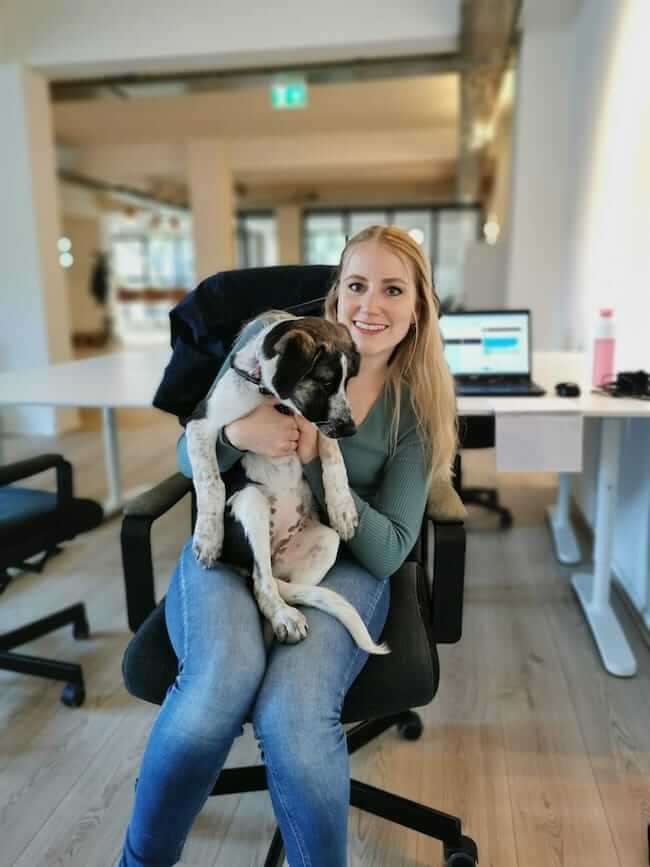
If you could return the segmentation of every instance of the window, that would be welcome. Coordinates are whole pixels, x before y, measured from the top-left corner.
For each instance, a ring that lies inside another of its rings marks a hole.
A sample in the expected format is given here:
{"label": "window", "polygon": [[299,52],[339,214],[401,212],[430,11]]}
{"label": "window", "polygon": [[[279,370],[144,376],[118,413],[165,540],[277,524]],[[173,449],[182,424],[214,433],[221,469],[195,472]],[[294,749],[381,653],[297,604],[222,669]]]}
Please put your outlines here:
{"label": "window", "polygon": [[442,302],[452,307],[462,300],[465,255],[469,244],[477,241],[480,236],[481,210],[479,205],[450,205],[446,206],[401,206],[355,209],[306,210],[303,215],[303,256],[305,264],[338,264],[346,239],[371,225],[380,224],[396,225],[406,230],[421,246],[432,267],[435,287]]}
{"label": "window", "polygon": [[330,214],[324,213],[309,213],[305,212],[303,223],[303,257],[305,264],[338,264],[341,252],[345,244],[346,234],[343,214],[334,212]]}
{"label": "window", "polygon": [[191,238],[191,218],[187,215],[154,214],[143,211],[132,216],[116,213],[107,217],[106,230],[110,255],[110,262],[113,283],[118,287],[133,289],[155,288],[162,289],[191,289],[194,282],[193,244]]}
{"label": "window", "polygon": [[237,217],[236,249],[237,257],[237,268],[274,266],[278,264],[278,251],[276,221],[273,212],[240,212]]}

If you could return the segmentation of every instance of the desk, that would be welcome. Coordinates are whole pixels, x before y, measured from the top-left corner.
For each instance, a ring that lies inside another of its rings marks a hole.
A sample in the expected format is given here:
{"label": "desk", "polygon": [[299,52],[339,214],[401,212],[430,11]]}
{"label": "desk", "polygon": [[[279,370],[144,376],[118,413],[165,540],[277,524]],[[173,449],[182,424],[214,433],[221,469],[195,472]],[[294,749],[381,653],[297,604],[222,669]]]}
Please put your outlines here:
{"label": "desk", "polygon": [[[579,353],[535,353],[533,361],[534,379],[547,389],[548,397],[526,399],[526,412],[553,415],[557,403],[553,384],[564,379],[580,383],[582,392],[580,398],[566,398],[566,405],[585,418],[598,418],[601,422],[601,435],[596,502],[596,519],[594,529],[594,573],[579,572],[572,575],[571,581],[593,635],[606,670],[615,676],[633,676],[636,672],[636,661],[610,603],[612,542],[615,524],[621,439],[625,419],[638,418],[650,419],[650,402],[592,394],[585,372],[585,358]],[[560,472],[557,501],[548,511],[549,526],[559,561],[568,564],[578,563],[580,559],[579,549],[569,517],[569,501],[572,475]],[[498,414],[507,410],[509,398],[481,398],[459,398],[458,409],[460,415]]]}
{"label": "desk", "polygon": [[126,499],[121,489],[118,440],[115,422],[115,410],[119,408],[134,408],[151,407],[154,394],[170,356],[171,349],[155,347],[144,351],[125,351],[81,361],[68,362],[39,368],[0,373],[0,405],[47,405],[55,407],[101,408],[105,463],[109,496],[103,507],[107,517],[120,512]]}

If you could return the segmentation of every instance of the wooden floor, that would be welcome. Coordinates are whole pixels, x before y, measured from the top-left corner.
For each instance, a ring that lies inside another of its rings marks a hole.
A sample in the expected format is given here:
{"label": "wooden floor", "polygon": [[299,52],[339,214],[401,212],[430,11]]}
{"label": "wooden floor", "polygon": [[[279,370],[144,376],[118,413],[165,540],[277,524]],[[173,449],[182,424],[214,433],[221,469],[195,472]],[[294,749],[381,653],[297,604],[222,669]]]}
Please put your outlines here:
{"label": "wooden floor", "polygon": [[[626,681],[605,675],[568,584],[568,571],[555,562],[543,520],[544,506],[553,499],[553,478],[546,476],[501,476],[501,497],[515,512],[515,527],[501,534],[492,518],[473,513],[469,526],[464,639],[457,645],[440,648],[442,676],[438,698],[422,712],[426,730],[418,743],[403,742],[391,730],[352,757],[353,776],[461,816],[465,831],[479,843],[482,867],[637,867],[648,864],[646,827],[650,819],[650,665],[648,651],[619,601],[614,601],[639,662],[639,675]],[[128,639],[118,540],[120,521],[114,520],[67,545],[40,576],[21,576],[0,596],[0,631],[80,599],[87,603],[92,637],[76,643],[67,629],[25,647],[27,651],[82,662],[89,695],[83,708],[74,711],[59,705],[59,685],[0,671],[0,867],[108,867],[116,861],[130,808],[134,779],[155,709],[130,698],[122,686],[119,663]],[[268,793],[210,799],[185,848],[183,864],[228,867],[260,866],[274,826]],[[430,867],[442,863],[439,843],[352,809],[349,847],[351,867]],[[175,421],[152,411],[119,415],[124,486],[129,487],[156,481],[174,469]],[[52,450],[62,450],[75,464],[78,494],[101,499],[106,495],[100,435],[96,415],[84,414],[85,429],[57,439],[3,440],[6,460]],[[155,527],[155,545],[161,593],[189,526],[186,506],[180,506]],[[467,481],[494,480],[490,453],[466,455]],[[228,765],[258,761],[253,735],[248,731],[236,743]]]}

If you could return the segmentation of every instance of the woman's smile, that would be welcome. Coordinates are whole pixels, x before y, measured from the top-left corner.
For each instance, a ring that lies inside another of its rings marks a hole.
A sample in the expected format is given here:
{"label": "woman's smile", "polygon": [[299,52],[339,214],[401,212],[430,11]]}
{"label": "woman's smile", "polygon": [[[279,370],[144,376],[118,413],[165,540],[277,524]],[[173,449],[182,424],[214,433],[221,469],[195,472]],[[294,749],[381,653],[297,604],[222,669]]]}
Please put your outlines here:
{"label": "woman's smile", "polygon": [[372,335],[383,332],[383,331],[390,326],[383,324],[379,324],[369,323],[362,320],[353,320],[353,326],[355,330],[365,335]]}

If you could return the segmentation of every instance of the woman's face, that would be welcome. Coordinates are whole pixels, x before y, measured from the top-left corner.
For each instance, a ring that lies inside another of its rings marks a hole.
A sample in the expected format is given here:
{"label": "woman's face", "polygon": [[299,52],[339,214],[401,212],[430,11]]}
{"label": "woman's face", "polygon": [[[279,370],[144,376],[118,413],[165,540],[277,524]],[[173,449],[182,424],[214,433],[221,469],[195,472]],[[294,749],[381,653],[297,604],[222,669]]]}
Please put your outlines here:
{"label": "woman's face", "polygon": [[404,261],[386,246],[376,241],[365,241],[353,247],[344,263],[339,282],[337,312],[338,321],[347,326],[362,358],[387,362],[394,348],[404,339],[415,316],[417,291],[413,266],[409,259]]}

